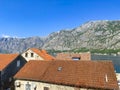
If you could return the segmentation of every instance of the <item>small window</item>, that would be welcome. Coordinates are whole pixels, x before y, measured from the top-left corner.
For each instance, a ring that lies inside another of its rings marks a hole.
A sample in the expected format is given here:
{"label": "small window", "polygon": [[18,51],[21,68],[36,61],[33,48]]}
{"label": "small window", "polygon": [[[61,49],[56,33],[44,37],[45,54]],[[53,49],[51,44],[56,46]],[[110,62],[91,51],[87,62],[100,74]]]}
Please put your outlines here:
{"label": "small window", "polygon": [[13,81],[12,80],[11,76],[9,79],[9,82]]}
{"label": "small window", "polygon": [[27,84],[25,86],[25,90],[31,90],[31,86],[28,81]]}
{"label": "small window", "polygon": [[78,57],[72,57],[72,60],[80,60],[82,58]]}
{"label": "small window", "polygon": [[32,90],[36,90],[37,86],[35,83],[31,83]]}
{"label": "small window", "polygon": [[1,75],[5,74],[4,73],[4,71],[1,71]]}
{"label": "small window", "polygon": [[44,87],[44,90],[49,90],[49,87]]}
{"label": "small window", "polygon": [[31,53],[31,57],[35,56],[34,55],[34,53]]}
{"label": "small window", "polygon": [[62,67],[58,67],[58,71],[61,71],[62,69]]}
{"label": "small window", "polygon": [[5,89],[8,90],[12,90],[9,88]]}
{"label": "small window", "polygon": [[20,67],[20,60],[18,60],[17,63],[17,67]]}
{"label": "small window", "polygon": [[21,83],[19,82],[15,82],[15,86],[18,87],[22,86],[21,85]]}
{"label": "small window", "polygon": [[28,57],[28,53],[25,53],[25,57]]}

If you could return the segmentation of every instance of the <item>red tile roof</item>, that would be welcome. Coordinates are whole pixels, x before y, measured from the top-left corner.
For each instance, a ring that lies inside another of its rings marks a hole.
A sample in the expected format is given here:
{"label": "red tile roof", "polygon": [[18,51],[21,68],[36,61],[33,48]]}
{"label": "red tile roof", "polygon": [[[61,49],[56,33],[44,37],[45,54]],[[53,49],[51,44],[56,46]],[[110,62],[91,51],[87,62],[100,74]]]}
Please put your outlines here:
{"label": "red tile roof", "polygon": [[[78,87],[85,88],[89,88],[112,89],[117,89],[118,87],[115,73],[114,72],[114,68],[112,62],[104,61],[64,61],[60,60],[62,61],[57,60],[59,61],[30,61],[16,74],[14,78],[19,79],[29,80],[33,80],[50,83],[57,84],[73,86]],[[60,69],[62,70],[58,70],[58,68]]]}
{"label": "red tile roof", "polygon": [[0,54],[0,72],[2,70],[9,64],[14,60],[15,60],[15,58],[20,54]]}
{"label": "red tile roof", "polygon": [[40,56],[45,60],[54,60],[55,58],[47,53],[47,51],[42,49],[34,48],[30,48],[30,50],[31,50]]}

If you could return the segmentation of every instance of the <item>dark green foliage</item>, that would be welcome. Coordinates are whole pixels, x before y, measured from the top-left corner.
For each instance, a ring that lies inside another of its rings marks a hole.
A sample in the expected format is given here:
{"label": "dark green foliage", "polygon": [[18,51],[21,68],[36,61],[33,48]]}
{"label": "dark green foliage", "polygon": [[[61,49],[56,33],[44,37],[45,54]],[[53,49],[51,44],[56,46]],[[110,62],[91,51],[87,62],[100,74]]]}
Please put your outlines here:
{"label": "dark green foliage", "polygon": [[77,49],[72,52],[88,52],[90,50],[84,47],[83,48]]}
{"label": "dark green foliage", "polygon": [[112,54],[118,54],[116,53],[120,50],[109,49],[105,49],[101,50],[97,49],[94,49],[90,52],[92,53],[96,53],[107,54],[111,55]]}
{"label": "dark green foliage", "polygon": [[57,53],[68,52],[67,50],[60,50],[50,49],[46,51],[51,55],[56,56]]}
{"label": "dark green foliage", "polygon": [[101,54],[105,54],[109,55],[116,54],[119,52],[120,52],[120,49],[115,49],[117,50],[111,49],[90,49],[84,48],[80,48],[80,49],[66,50],[63,51],[59,50],[52,50],[54,49],[50,50],[47,50],[49,54],[54,55],[54,57],[57,53],[68,52],[80,53],[81,52],[91,52],[93,54],[98,54],[96,53]]}

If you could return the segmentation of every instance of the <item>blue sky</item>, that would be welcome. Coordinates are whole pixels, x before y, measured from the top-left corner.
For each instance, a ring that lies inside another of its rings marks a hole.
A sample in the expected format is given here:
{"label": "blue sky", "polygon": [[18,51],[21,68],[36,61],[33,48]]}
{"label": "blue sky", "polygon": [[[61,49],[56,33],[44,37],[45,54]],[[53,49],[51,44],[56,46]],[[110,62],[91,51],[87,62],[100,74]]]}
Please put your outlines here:
{"label": "blue sky", "polygon": [[13,36],[23,37],[40,36],[46,36],[49,34],[53,32],[56,32],[63,29],[71,29],[79,26],[84,23],[88,21],[95,20],[120,20],[120,0],[0,0],[0,36],[4,35]]}

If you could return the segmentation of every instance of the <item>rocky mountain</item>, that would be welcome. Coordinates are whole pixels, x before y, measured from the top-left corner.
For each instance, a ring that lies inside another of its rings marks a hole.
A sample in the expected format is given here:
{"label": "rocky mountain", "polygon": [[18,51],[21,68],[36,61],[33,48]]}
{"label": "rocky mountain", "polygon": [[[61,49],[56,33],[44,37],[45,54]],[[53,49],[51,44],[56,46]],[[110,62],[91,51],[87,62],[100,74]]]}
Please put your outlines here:
{"label": "rocky mountain", "polygon": [[91,21],[89,22],[88,22],[82,25],[81,26],[68,31],[66,30],[62,30],[59,32],[54,33],[50,34],[46,40],[46,41],[43,47],[49,49],[54,48],[52,49],[63,50],[67,50],[65,49],[69,50],[70,49],[81,48],[85,47],[89,49],[118,49],[120,46],[120,21]]}
{"label": "rocky mountain", "polygon": [[40,38],[41,37],[36,37],[22,38],[12,38],[8,37],[10,38],[0,38],[0,52],[3,53],[19,53],[27,49],[27,48],[34,47],[40,48],[41,47],[44,45],[44,39]]}
{"label": "rocky mountain", "polygon": [[102,21],[90,21],[85,23],[80,26],[70,30],[62,30],[58,32],[51,33],[50,35],[45,38],[38,37],[22,38],[0,38],[0,51],[3,52],[11,52],[9,53],[17,52],[21,52],[26,49],[30,47],[34,47],[46,49],[63,50],[67,50],[83,48],[94,49],[119,49],[120,47],[120,21],[110,21],[104,20]]}

